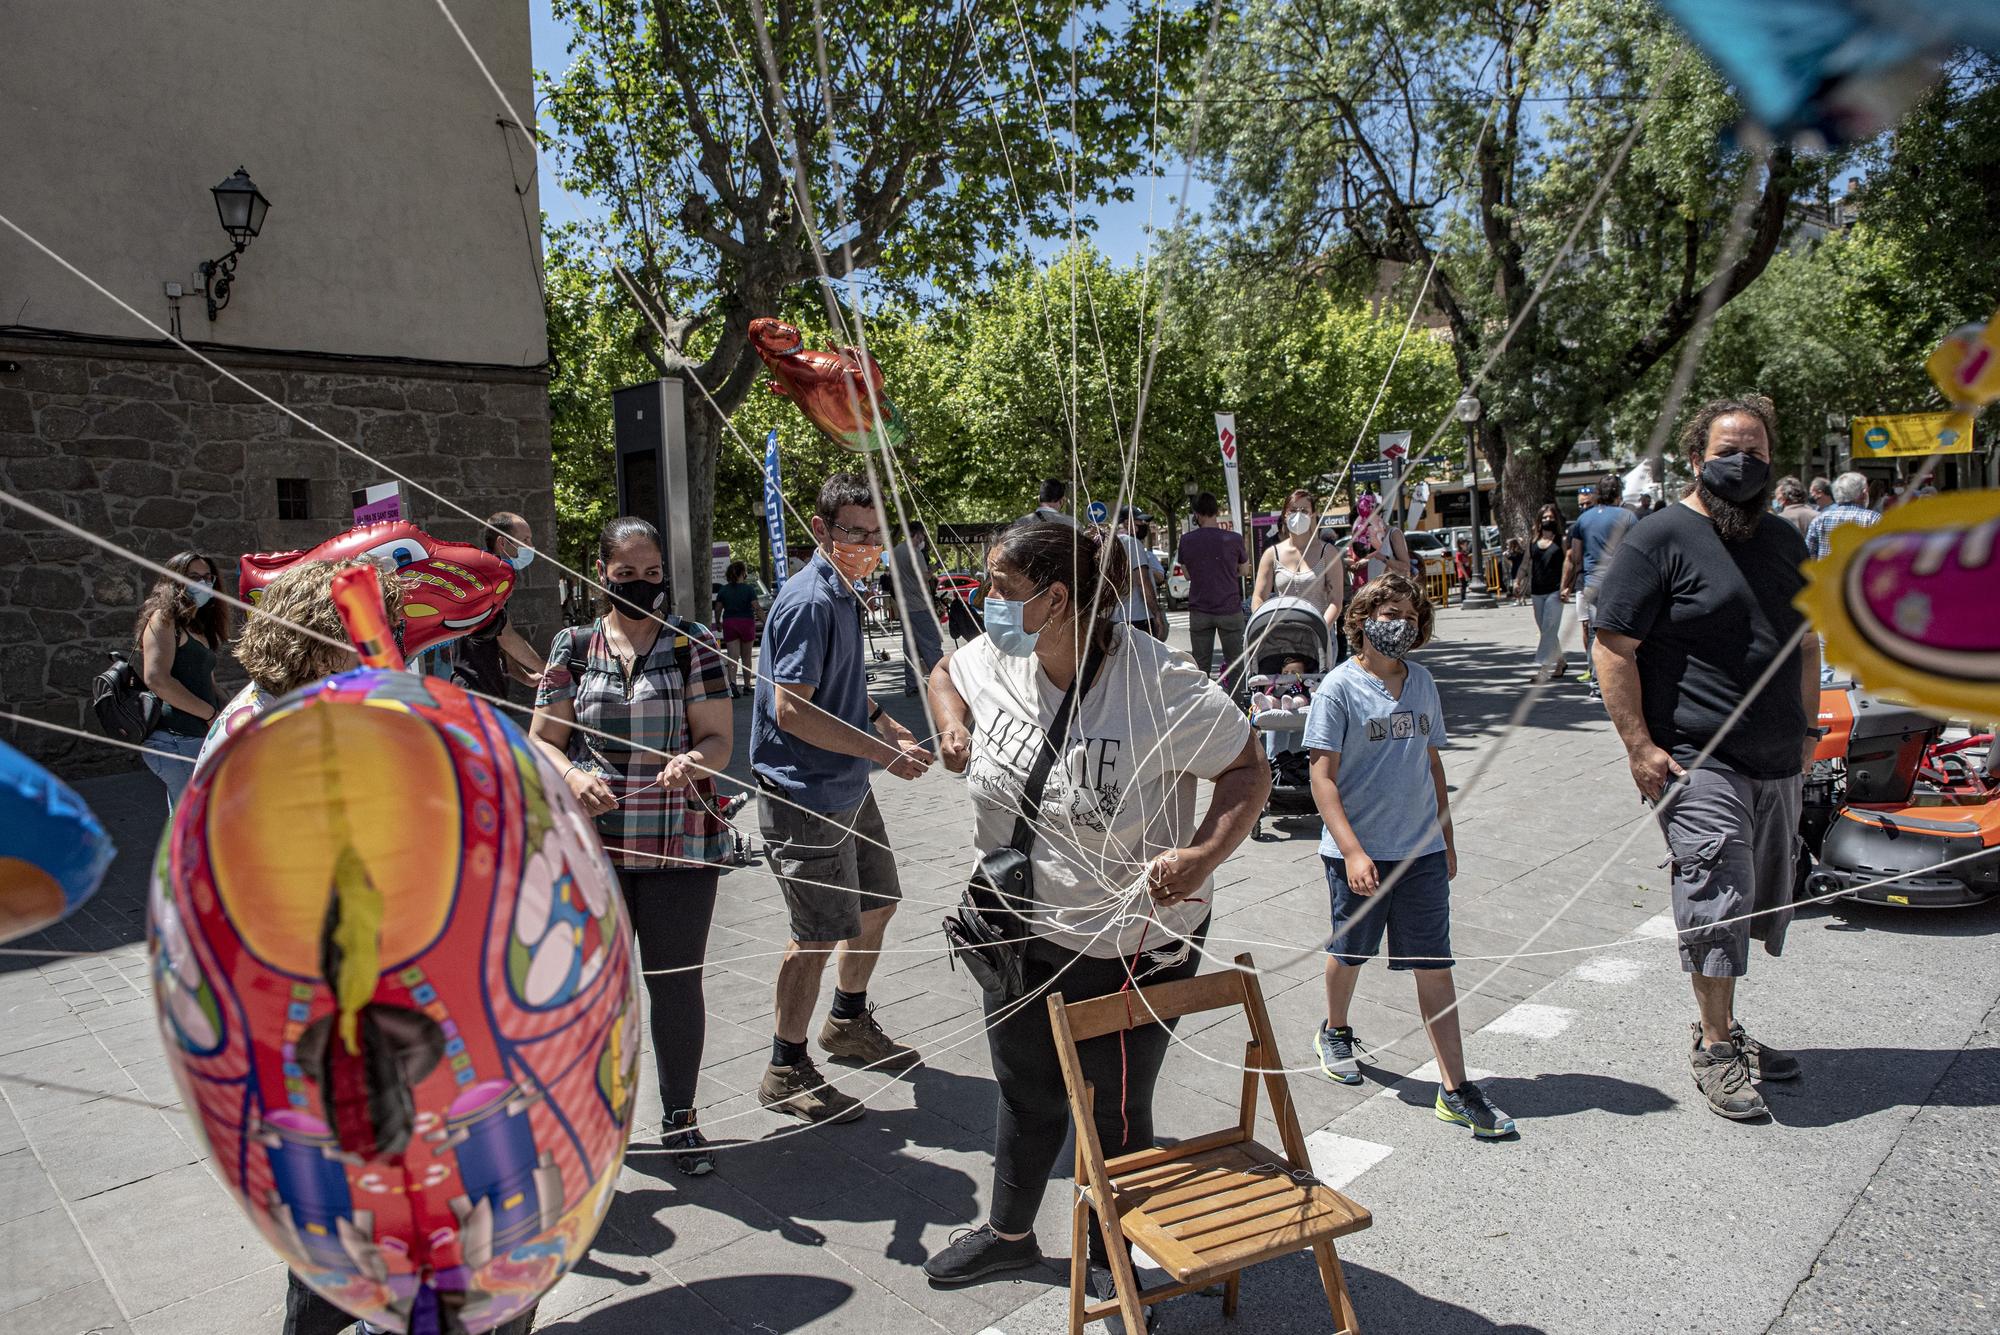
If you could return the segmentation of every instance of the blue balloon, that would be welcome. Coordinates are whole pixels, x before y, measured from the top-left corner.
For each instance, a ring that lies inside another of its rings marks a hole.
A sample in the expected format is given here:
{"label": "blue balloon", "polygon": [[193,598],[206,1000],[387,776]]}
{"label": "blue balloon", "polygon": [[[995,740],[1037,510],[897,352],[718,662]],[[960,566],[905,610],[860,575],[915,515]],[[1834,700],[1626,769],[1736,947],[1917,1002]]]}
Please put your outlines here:
{"label": "blue balloon", "polygon": [[59,922],[96,891],[117,851],[98,819],[72,789],[12,747],[0,741],[0,943],[13,940]]}

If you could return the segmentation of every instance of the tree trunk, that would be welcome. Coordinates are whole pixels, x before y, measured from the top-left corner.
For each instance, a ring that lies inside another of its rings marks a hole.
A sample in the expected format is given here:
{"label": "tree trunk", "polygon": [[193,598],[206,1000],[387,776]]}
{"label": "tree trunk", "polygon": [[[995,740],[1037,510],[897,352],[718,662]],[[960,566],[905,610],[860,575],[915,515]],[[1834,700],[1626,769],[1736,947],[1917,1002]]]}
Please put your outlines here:
{"label": "tree trunk", "polygon": [[1525,546],[1533,540],[1537,527],[1536,521],[1541,506],[1555,499],[1555,483],[1566,454],[1540,451],[1531,447],[1507,450],[1502,430],[1489,425],[1481,429],[1482,452],[1487,454],[1489,464],[1495,460],[1488,437],[1499,444],[1498,492],[1495,521],[1500,527],[1502,545],[1508,537],[1520,538]]}

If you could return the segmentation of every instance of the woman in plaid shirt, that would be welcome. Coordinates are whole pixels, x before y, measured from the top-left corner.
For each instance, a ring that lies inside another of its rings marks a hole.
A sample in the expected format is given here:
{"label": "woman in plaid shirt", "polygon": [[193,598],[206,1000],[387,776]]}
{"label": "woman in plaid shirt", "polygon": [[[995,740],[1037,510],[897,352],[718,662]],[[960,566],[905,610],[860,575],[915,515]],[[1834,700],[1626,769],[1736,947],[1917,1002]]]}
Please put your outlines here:
{"label": "woman in plaid shirt", "polygon": [[651,524],[621,516],[602,530],[596,577],[611,593],[593,625],[560,630],[553,639],[530,735],[565,767],[565,783],[592,816],[617,873],[638,942],[651,1004],[653,1044],[667,1119],[664,1141],[682,1174],[703,1175],[714,1167],[712,1153],[695,1124],[695,1091],[704,1041],[703,963],[722,861],[732,838],[718,812],[711,773],[727,766],[733,745],[731,697],[721,658],[705,628],[667,616],[661,539]]}

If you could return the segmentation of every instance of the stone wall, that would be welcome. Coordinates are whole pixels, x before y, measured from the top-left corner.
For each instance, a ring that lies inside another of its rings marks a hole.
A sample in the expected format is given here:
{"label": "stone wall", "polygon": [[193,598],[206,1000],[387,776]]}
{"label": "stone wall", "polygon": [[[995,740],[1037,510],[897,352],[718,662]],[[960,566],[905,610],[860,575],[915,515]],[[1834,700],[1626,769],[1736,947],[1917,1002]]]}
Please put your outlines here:
{"label": "stone wall", "polygon": [[[350,492],[389,474],[174,349],[0,338],[0,488],[155,562],[190,548],[217,561],[232,592],[240,553],[310,547],[352,526]],[[217,353],[218,362],[334,437],[480,515],[507,508],[524,514],[541,543],[555,545],[546,379],[540,370],[343,361],[302,356]],[[89,729],[88,688],[109,650],[131,646],[136,612],[153,576],[131,562],[14,510],[0,510],[0,709]],[[2,721],[0,736],[68,776],[132,765],[133,754]],[[545,644],[557,625],[556,570],[541,560],[527,570],[509,612],[530,643]],[[478,541],[479,525],[405,484],[404,515],[441,540]],[[279,478],[308,480],[310,519],[279,520],[277,493]],[[224,684],[242,680],[226,657]]]}

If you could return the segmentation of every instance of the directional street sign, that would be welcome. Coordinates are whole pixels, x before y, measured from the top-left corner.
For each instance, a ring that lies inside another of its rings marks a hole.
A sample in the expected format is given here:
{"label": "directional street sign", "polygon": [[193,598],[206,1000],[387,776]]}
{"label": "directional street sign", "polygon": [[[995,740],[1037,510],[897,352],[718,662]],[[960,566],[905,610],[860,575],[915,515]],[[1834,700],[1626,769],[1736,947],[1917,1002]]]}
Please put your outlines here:
{"label": "directional street sign", "polygon": [[1440,454],[1429,454],[1410,460],[1412,466],[1432,467],[1446,465],[1452,462],[1451,456]]}
{"label": "directional street sign", "polygon": [[1379,461],[1380,462],[1357,463],[1352,469],[1352,477],[1358,481],[1378,481],[1390,479],[1396,475],[1397,469],[1392,461]]}
{"label": "directional street sign", "polygon": [[1102,501],[1091,501],[1087,508],[1088,517],[1093,523],[1102,524],[1107,521],[1109,513],[1107,505]]}

